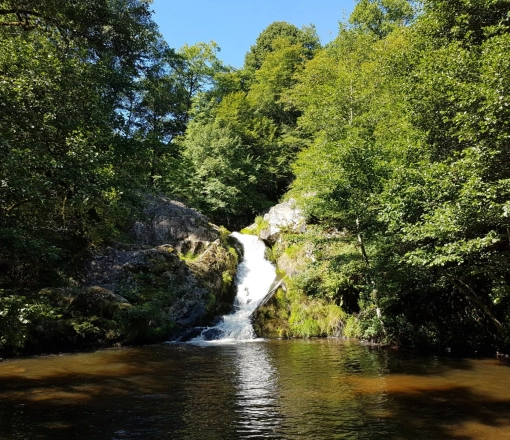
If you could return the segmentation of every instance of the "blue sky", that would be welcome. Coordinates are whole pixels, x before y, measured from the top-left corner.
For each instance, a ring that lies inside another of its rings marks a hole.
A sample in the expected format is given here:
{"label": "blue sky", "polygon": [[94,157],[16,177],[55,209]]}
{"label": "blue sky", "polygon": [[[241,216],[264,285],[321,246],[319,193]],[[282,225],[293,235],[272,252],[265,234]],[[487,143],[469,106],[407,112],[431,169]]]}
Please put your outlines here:
{"label": "blue sky", "polygon": [[177,49],[186,44],[191,45],[200,42],[216,41],[222,49],[218,56],[224,63],[240,68],[244,61],[244,55],[255,42],[258,35],[270,24],[275,21],[286,21],[300,28],[304,25],[314,24],[323,45],[337,35],[339,21],[345,21],[354,8],[355,0],[161,0],[154,0],[152,7],[155,13],[153,17],[169,46]]}

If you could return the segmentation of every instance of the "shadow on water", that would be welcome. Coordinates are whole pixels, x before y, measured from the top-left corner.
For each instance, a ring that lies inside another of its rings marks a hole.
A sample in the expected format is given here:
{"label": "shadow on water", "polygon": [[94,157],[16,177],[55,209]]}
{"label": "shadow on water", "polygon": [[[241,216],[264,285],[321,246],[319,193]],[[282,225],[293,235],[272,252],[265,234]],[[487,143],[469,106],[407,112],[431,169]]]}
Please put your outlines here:
{"label": "shadow on water", "polygon": [[355,343],[339,343],[335,341],[320,340],[316,341],[295,341],[291,344],[281,343],[282,347],[274,352],[280,357],[280,403],[288,419],[295,422],[293,426],[287,426],[288,438],[434,439],[510,439],[510,383],[502,363],[495,360],[472,360],[426,356],[362,346]]}
{"label": "shadow on water", "polygon": [[442,388],[421,390],[389,391],[388,397],[396,408],[388,417],[393,420],[400,435],[394,438],[443,439],[510,439],[510,398],[501,400],[488,398],[465,386],[446,386]]}
{"label": "shadow on water", "polygon": [[210,434],[210,438],[222,438],[221,432],[225,431],[222,420],[228,425],[229,414],[234,412],[232,385],[226,380],[218,380],[218,369],[222,370],[227,378],[231,375],[230,360],[202,352],[196,347],[173,347],[171,351],[164,347],[147,347],[140,349],[114,350],[81,355],[50,357],[6,362],[0,366],[0,438],[4,439],[85,439],[186,438],[187,432],[193,427],[199,439],[201,430]]}
{"label": "shadow on water", "polygon": [[510,439],[510,383],[505,362],[494,360],[476,361],[425,356],[379,349],[336,340],[313,340],[309,341],[277,341],[207,347],[185,346],[159,346],[114,350],[93,353],[14,360],[0,364],[0,439],[212,439],[262,438],[285,439]]}

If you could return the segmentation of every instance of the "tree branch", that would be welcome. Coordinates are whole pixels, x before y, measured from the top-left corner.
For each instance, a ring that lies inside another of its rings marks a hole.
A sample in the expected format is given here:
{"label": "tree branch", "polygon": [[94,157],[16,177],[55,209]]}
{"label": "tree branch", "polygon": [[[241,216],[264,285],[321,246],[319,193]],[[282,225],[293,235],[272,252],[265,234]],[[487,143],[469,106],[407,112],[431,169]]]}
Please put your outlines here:
{"label": "tree branch", "polygon": [[450,278],[453,284],[470,300],[480,307],[484,311],[487,316],[489,316],[497,329],[499,333],[502,333],[503,327],[499,320],[494,316],[492,312],[486,304],[481,300],[470,286],[460,279]]}

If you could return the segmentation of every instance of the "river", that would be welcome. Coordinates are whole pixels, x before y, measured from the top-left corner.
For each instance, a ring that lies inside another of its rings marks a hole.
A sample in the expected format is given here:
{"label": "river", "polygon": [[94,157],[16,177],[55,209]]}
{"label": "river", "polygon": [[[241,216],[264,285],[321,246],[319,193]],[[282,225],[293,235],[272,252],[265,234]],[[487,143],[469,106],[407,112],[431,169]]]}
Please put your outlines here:
{"label": "river", "polygon": [[260,438],[285,439],[510,439],[510,365],[506,360],[488,359],[479,360],[419,355],[415,353],[379,349],[337,339],[260,341],[199,346],[182,344],[115,349],[86,353],[9,360],[0,364],[0,439],[247,439]]}

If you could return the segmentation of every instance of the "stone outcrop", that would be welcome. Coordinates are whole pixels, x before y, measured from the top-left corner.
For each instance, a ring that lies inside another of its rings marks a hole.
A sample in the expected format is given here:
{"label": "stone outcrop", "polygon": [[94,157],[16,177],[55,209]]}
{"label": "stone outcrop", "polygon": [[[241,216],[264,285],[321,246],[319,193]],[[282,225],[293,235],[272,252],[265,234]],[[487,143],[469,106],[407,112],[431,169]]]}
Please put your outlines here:
{"label": "stone outcrop", "polygon": [[129,234],[137,244],[155,246],[166,244],[173,246],[179,252],[185,253],[190,251],[195,253],[203,251],[208,244],[220,238],[220,233],[217,227],[210,224],[204,215],[178,201],[172,200],[164,196],[148,195],[144,212],[146,219],[135,222],[130,230]]}
{"label": "stone outcrop", "polygon": [[50,306],[58,320],[50,317],[38,323],[32,334],[39,347],[51,351],[87,347],[108,346],[115,343],[132,342],[148,342],[167,339],[171,333],[198,325],[209,325],[217,316],[230,312],[236,294],[233,282],[237,266],[238,255],[235,249],[238,243],[223,230],[209,223],[206,217],[181,203],[162,196],[148,195],[146,199],[145,217],[134,224],[128,233],[131,240],[129,244],[118,243],[95,253],[90,261],[81,287],[44,289],[39,293],[42,301]]}
{"label": "stone outcrop", "polygon": [[183,203],[161,196],[151,195],[147,197],[144,221],[136,221],[128,233],[136,244],[105,249],[103,253],[95,256],[91,262],[86,284],[101,286],[121,295],[136,292],[143,294],[156,292],[173,300],[165,303],[165,312],[171,321],[184,326],[203,325],[212,319],[215,315],[226,312],[231,307],[235,293],[232,284],[237,265],[237,254],[227,242],[233,238],[222,237],[221,229],[209,223],[206,217],[194,209],[186,207]]}
{"label": "stone outcrop", "polygon": [[302,211],[296,204],[295,199],[289,199],[289,200],[274,206],[264,216],[264,228],[259,232],[259,237],[270,244],[274,244],[278,239],[282,231],[298,233],[303,233],[306,228],[305,218]]}
{"label": "stone outcrop", "polygon": [[285,338],[291,334],[288,321],[289,314],[286,296],[287,288],[286,281],[301,272],[303,268],[310,260],[308,255],[309,251],[307,246],[297,249],[293,249],[291,243],[286,243],[285,234],[289,233],[294,234],[306,232],[306,220],[302,211],[297,205],[295,199],[290,199],[282,203],[274,206],[264,215],[262,224],[251,226],[259,229],[258,236],[272,247],[272,254],[281,278],[265,299],[254,312],[252,316],[252,323],[257,336],[267,338]]}

